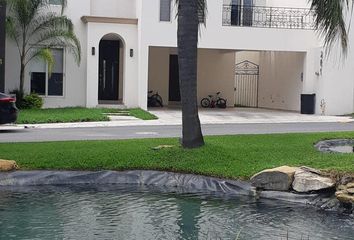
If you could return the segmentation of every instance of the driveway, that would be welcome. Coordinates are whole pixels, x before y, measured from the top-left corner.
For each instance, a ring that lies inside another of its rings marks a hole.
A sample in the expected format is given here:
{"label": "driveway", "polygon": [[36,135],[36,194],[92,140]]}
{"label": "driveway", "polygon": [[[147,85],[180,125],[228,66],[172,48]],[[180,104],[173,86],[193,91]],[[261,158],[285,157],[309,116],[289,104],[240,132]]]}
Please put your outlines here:
{"label": "driveway", "polygon": [[[202,124],[216,124],[259,123],[309,123],[320,122],[324,123],[337,122],[352,122],[354,121],[351,117],[343,116],[332,116],[310,115],[305,115],[295,112],[250,108],[230,108],[226,109],[200,109],[199,112],[200,119]],[[149,111],[159,117],[159,122],[166,124],[181,124],[181,110],[177,108],[164,108],[162,109],[149,109]]]}

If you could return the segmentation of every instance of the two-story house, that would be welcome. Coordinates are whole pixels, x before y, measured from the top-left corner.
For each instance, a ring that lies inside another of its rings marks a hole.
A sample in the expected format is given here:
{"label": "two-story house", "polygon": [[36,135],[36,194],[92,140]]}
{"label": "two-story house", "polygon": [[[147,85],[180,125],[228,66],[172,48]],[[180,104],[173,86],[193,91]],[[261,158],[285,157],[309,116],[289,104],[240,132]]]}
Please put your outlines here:
{"label": "two-story house", "polygon": [[[314,19],[307,0],[207,0],[208,10],[206,15],[199,18],[206,23],[200,27],[198,66],[198,98],[220,91],[230,107],[241,106],[300,111],[300,94],[316,94],[316,113],[335,114],[354,113],[354,54],[349,52],[347,61],[341,61],[339,49],[326,58],[323,53],[322,42],[314,30]],[[64,49],[58,48],[53,50],[56,61],[54,71],[56,78],[48,76],[46,63],[34,60],[27,69],[26,78],[26,88],[28,92],[33,91],[42,95],[45,101],[45,107],[58,107],[77,106],[96,107],[102,105],[115,105],[128,108],[135,107],[147,108],[147,96],[149,90],[157,91],[163,98],[165,105],[178,105],[180,100],[178,73],[177,29],[176,8],[173,1],[167,0],[68,0],[68,6],[64,13],[75,23],[75,30],[82,44],[82,65],[77,66],[72,56]],[[18,57],[14,43],[8,40],[6,44],[6,67],[5,88],[9,91],[18,87],[19,71]],[[354,44],[354,37],[351,32],[349,44]],[[53,10],[57,11],[59,7],[52,5]]]}

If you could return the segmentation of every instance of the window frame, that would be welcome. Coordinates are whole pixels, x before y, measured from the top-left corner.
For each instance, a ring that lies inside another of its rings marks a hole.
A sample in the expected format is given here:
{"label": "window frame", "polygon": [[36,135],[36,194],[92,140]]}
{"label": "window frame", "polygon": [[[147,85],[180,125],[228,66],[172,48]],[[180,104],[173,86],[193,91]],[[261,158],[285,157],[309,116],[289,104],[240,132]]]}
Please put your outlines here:
{"label": "window frame", "polygon": [[[52,47],[51,50],[62,50],[63,54],[63,61],[62,66],[63,64],[63,70],[62,75],[63,73],[63,79],[62,90],[63,94],[61,95],[49,95],[49,90],[48,92],[49,86],[49,81],[48,64],[49,63],[45,62],[45,93],[44,95],[40,94],[39,95],[40,97],[45,98],[65,98],[66,94],[66,51],[65,47]],[[30,77],[29,82],[29,89],[31,90],[32,81],[31,77],[32,71],[29,72]]]}

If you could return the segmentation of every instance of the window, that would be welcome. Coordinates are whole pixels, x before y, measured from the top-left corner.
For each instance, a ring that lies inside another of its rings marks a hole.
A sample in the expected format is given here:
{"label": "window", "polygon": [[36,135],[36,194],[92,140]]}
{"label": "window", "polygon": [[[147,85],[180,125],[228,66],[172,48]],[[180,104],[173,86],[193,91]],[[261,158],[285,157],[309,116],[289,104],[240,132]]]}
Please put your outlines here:
{"label": "window", "polygon": [[61,5],[63,2],[63,0],[49,0],[49,4],[56,5]]}
{"label": "window", "polygon": [[171,19],[171,0],[160,0],[160,21],[168,21],[168,23]]}
{"label": "window", "polygon": [[[229,1],[230,2],[231,12],[231,25],[234,26],[252,26],[253,22],[253,10],[254,12],[253,5],[253,0],[233,0]],[[226,1],[227,2],[228,1],[224,0],[224,5]]]}
{"label": "window", "polygon": [[64,77],[63,73],[64,53],[63,49],[52,49],[52,53],[55,61],[51,74],[48,73],[48,67],[47,63],[42,60],[37,60],[32,62],[31,69],[31,92],[34,92],[44,96],[63,96],[63,81]]}

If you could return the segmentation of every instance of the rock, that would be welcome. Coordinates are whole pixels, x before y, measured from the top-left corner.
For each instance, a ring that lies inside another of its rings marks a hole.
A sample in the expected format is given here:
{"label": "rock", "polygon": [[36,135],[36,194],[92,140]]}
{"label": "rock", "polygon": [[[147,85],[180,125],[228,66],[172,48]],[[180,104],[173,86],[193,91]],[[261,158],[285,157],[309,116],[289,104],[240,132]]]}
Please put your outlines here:
{"label": "rock", "polygon": [[286,166],[282,166],[277,168],[265,170],[255,175],[251,178],[251,182],[253,186],[259,189],[277,191],[287,191],[289,190],[294,179],[294,175],[298,168],[290,167]]}
{"label": "rock", "polygon": [[16,162],[15,161],[5,160],[1,160],[0,158],[0,172],[13,171],[18,169],[18,166]]}
{"label": "rock", "polygon": [[351,175],[346,175],[342,177],[341,178],[339,182],[341,183],[339,184],[346,185],[349,183],[353,183],[354,185],[354,177]]}
{"label": "rock", "polygon": [[354,195],[354,188],[349,188],[346,190],[349,194]]}
{"label": "rock", "polygon": [[324,177],[312,171],[307,171],[307,170],[303,168],[296,171],[294,176],[294,180],[292,186],[295,191],[302,193],[317,191],[333,188],[335,185],[335,181],[330,178],[326,177]]}
{"label": "rock", "polygon": [[337,188],[337,190],[346,190],[347,188],[347,186],[345,185],[339,185]]}
{"label": "rock", "polygon": [[336,196],[339,201],[343,203],[348,203],[353,204],[354,202],[354,196],[341,192],[342,193],[338,193],[338,195],[336,192]]}
{"label": "rock", "polygon": [[354,188],[354,182],[353,183],[349,183],[345,186],[348,188]]}
{"label": "rock", "polygon": [[313,173],[318,175],[322,175],[322,172],[319,170],[305,166],[303,166],[299,168],[307,172]]}
{"label": "rock", "polygon": [[347,194],[347,191],[345,190],[340,190],[342,191],[337,191],[335,194],[336,198],[337,197],[340,195]]}

